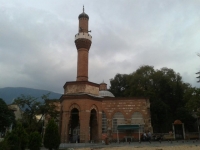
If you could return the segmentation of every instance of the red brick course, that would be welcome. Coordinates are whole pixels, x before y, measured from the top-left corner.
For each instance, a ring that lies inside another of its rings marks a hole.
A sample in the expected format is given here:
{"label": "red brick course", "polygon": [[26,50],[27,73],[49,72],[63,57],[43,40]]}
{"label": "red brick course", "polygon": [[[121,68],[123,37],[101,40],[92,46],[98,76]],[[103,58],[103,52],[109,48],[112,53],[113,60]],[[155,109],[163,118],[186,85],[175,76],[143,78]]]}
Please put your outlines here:
{"label": "red brick course", "polygon": [[[88,30],[88,19],[86,18],[80,18],[79,21],[79,32],[86,32],[87,34]],[[80,30],[81,27],[82,30]]]}

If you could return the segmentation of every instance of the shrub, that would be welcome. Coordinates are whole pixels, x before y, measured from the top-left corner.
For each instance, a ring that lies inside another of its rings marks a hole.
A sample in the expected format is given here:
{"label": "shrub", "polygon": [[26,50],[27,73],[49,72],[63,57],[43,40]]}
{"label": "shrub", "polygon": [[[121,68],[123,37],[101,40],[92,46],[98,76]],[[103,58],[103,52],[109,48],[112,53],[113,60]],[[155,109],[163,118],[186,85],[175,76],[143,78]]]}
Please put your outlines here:
{"label": "shrub", "polygon": [[5,140],[8,144],[10,148],[10,150],[25,150],[26,147],[28,142],[28,136],[24,129],[20,123],[18,123],[16,127],[12,132],[7,134],[5,138]]}
{"label": "shrub", "polygon": [[42,141],[42,139],[41,135],[37,132],[34,132],[30,134],[29,139],[29,149],[32,150],[40,150],[41,145]]}
{"label": "shrub", "polygon": [[10,149],[6,140],[2,141],[0,143],[0,150],[10,150]]}
{"label": "shrub", "polygon": [[60,139],[58,131],[58,127],[54,120],[50,120],[45,130],[44,140],[44,144],[45,148],[48,148],[50,150],[54,149],[58,149],[60,144]]}
{"label": "shrub", "polygon": [[20,140],[18,136],[13,132],[10,133],[9,132],[5,139],[7,142],[10,148],[10,150],[21,150],[20,144]]}

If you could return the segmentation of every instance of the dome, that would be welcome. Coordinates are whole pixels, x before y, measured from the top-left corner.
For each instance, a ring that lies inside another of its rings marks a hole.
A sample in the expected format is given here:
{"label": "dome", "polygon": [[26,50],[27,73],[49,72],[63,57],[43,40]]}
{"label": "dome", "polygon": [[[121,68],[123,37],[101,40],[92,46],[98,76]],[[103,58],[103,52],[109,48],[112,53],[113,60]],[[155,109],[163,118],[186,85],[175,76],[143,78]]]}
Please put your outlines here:
{"label": "dome", "polygon": [[84,5],[83,8],[83,13],[80,14],[78,18],[80,19],[81,18],[85,18],[89,19],[89,17],[84,11]]}
{"label": "dome", "polygon": [[80,14],[78,18],[80,19],[81,18],[85,18],[89,19],[89,16],[85,13],[84,12]]}
{"label": "dome", "polygon": [[103,91],[99,91],[99,96],[106,97],[115,97],[111,92],[106,90],[107,91],[101,90]]}
{"label": "dome", "polygon": [[174,123],[175,124],[181,124],[183,123],[179,120],[175,120]]}

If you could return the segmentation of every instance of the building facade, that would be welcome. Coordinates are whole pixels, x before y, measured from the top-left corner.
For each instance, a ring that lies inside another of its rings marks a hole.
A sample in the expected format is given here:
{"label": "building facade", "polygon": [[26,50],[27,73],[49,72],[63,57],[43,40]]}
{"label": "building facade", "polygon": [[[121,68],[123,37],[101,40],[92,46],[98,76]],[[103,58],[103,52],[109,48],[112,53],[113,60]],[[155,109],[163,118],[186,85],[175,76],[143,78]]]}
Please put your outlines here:
{"label": "building facade", "polygon": [[113,94],[107,90],[107,84],[103,83],[99,84],[88,81],[88,58],[90,47],[92,43],[92,37],[89,33],[88,27],[89,21],[89,16],[85,13],[83,7],[83,12],[78,16],[79,22],[79,28],[78,32],[75,36],[75,43],[77,50],[78,54],[77,67],[77,76],[76,81],[66,82],[64,86],[64,93],[60,99],[60,109],[61,114],[60,119],[60,129],[61,141],[62,143],[75,142],[100,142],[106,138],[110,140],[127,140],[127,138],[135,139],[135,140],[139,139],[139,133],[150,131],[152,132],[150,112],[150,104],[148,99],[144,98],[115,98]]}

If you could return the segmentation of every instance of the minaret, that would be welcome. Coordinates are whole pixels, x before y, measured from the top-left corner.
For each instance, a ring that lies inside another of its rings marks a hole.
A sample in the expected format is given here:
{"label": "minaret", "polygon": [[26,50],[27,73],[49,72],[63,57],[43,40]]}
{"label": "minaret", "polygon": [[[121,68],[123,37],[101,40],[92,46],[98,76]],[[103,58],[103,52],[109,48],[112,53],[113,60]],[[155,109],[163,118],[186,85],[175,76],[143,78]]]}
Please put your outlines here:
{"label": "minaret", "polygon": [[92,36],[88,33],[92,31],[88,31],[88,23],[89,17],[84,11],[84,5],[83,8],[83,13],[80,14],[78,18],[79,18],[79,29],[78,34],[75,35],[75,42],[78,53],[77,68],[77,80],[75,81],[88,81],[88,57],[89,51],[92,41]]}

